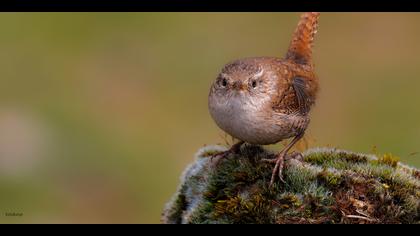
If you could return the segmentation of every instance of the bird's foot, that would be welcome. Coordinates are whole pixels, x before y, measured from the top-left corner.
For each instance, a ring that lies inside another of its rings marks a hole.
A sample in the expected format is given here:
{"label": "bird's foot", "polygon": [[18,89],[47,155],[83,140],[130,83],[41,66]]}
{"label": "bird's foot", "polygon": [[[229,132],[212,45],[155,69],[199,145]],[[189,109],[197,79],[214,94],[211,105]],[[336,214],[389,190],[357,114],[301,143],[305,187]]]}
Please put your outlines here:
{"label": "bird's foot", "polygon": [[234,154],[238,154],[240,150],[241,145],[245,142],[241,141],[233,145],[232,146],[231,148],[227,150],[216,154],[210,157],[212,162],[215,157],[218,161],[219,160],[226,157],[230,154],[232,153]]}
{"label": "bird's foot", "polygon": [[270,182],[270,187],[273,185],[276,177],[276,175],[278,175],[281,182],[285,183],[284,178],[283,180],[282,174],[284,166],[285,161],[292,159],[297,159],[295,160],[303,161],[303,156],[301,153],[297,152],[293,152],[289,154],[287,154],[287,153],[283,151],[275,155],[275,158],[271,159],[262,159],[262,161],[270,163],[275,163],[275,166],[272,172],[272,176]]}

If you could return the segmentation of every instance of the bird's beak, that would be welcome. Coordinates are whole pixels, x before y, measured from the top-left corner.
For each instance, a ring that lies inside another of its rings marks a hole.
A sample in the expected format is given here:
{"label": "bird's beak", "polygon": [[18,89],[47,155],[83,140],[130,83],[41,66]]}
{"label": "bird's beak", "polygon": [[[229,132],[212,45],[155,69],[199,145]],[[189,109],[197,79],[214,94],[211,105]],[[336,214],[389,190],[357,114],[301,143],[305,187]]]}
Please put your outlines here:
{"label": "bird's beak", "polygon": [[232,86],[233,88],[234,89],[238,91],[242,91],[246,90],[246,86],[240,81],[235,81],[237,82],[234,82]]}

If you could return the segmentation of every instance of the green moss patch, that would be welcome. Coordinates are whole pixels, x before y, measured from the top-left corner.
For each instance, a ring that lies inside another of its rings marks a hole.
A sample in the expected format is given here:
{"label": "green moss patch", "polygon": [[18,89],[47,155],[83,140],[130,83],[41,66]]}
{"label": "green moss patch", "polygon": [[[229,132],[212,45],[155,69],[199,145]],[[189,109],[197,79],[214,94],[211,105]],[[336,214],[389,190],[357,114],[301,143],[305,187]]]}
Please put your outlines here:
{"label": "green moss patch", "polygon": [[258,146],[244,145],[239,154],[233,154],[224,158],[210,158],[211,154],[226,150],[220,146],[206,147],[199,151],[195,162],[186,169],[177,192],[167,205],[162,216],[162,223],[420,223],[420,183],[418,170],[400,163],[398,158],[389,154],[379,157],[334,149],[321,148],[309,150],[303,153],[304,161],[290,160],[286,162],[284,173],[285,184],[279,181],[270,189],[268,185],[274,165],[260,160],[264,158],[272,158],[273,153]]}

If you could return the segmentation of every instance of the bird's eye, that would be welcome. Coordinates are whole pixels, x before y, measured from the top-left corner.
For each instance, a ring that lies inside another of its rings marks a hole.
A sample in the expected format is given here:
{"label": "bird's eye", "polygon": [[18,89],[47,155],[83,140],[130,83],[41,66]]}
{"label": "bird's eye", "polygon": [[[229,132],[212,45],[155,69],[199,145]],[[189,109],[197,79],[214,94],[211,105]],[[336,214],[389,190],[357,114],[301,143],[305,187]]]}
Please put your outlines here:
{"label": "bird's eye", "polygon": [[255,88],[256,88],[257,84],[257,81],[253,80],[251,84],[252,87]]}
{"label": "bird's eye", "polygon": [[227,85],[227,81],[224,77],[224,79],[222,79],[222,83],[221,83],[223,87],[226,87]]}

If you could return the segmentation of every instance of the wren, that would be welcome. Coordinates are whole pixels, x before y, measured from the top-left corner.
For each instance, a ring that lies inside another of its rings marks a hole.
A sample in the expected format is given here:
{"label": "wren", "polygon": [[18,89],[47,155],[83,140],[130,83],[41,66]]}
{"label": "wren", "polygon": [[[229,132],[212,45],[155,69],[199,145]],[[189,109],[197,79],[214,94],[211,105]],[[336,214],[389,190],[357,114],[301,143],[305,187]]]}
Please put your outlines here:
{"label": "wren", "polygon": [[314,65],[312,61],[312,51],[314,36],[317,32],[319,13],[310,12],[302,14],[286,54],[284,58],[268,57],[254,57],[236,60],[225,65],[213,83],[211,87],[208,99],[208,107],[212,117],[219,128],[240,141],[232,146],[228,151],[216,155],[222,157],[232,152],[237,152],[243,143],[262,145],[274,144],[289,138],[294,138],[273,159],[265,160],[275,164],[271,177],[270,186],[274,183],[277,174],[283,183],[282,173],[285,159],[293,145],[303,137],[310,121],[309,112],[315,101],[319,85],[318,79],[314,71]]}

